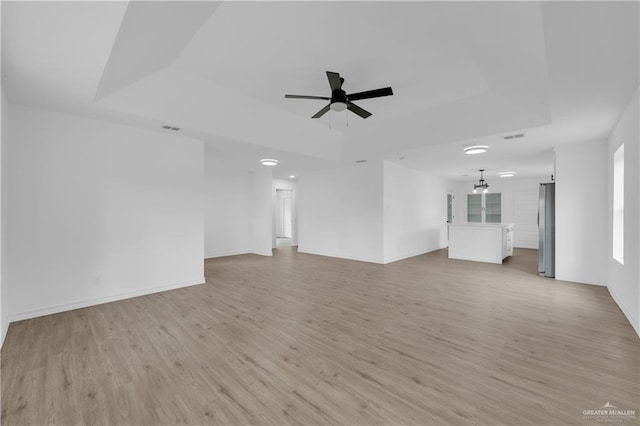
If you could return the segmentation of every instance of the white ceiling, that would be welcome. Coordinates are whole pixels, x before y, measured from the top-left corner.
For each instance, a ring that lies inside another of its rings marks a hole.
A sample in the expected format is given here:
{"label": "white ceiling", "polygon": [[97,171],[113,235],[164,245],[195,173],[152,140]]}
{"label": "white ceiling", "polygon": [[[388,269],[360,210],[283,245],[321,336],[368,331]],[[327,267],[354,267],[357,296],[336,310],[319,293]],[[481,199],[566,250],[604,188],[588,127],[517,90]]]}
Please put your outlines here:
{"label": "white ceiling", "polygon": [[[182,134],[206,140],[212,154],[207,162],[251,170],[263,156],[280,158],[277,176],[352,163],[360,159],[387,159],[441,176],[461,180],[466,173],[475,177],[478,168],[487,168],[487,176],[508,169],[523,177],[546,177],[553,169],[553,147],[559,144],[606,138],[639,82],[638,2],[255,2],[2,2],[2,75],[8,97],[15,102],[58,109],[160,131],[163,124],[179,126]],[[324,106],[324,101],[284,99],[285,93],[329,96],[325,70],[341,72],[347,93],[392,86],[394,96],[356,102],[374,114],[366,121],[350,113],[328,113],[318,121],[308,118]],[[481,142],[491,147],[487,154],[471,157],[462,155],[462,147]],[[503,135],[523,132],[526,138],[504,141]]]}

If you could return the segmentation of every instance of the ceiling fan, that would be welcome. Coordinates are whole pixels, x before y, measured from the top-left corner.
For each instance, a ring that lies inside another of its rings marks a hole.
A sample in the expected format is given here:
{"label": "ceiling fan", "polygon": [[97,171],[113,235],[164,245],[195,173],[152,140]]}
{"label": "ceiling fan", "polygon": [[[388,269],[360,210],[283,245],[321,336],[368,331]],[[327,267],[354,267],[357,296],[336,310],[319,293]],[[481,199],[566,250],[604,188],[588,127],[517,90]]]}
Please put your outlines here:
{"label": "ceiling fan", "polygon": [[340,73],[326,71],[327,76],[331,90],[331,97],[299,95],[285,95],[285,98],[302,99],[311,99],[328,100],[331,102],[311,117],[314,118],[319,118],[331,109],[335,111],[343,111],[347,109],[365,119],[373,114],[354,104],[353,101],[393,95],[393,92],[391,87],[377,89],[355,93],[348,94],[341,88],[345,78],[340,77]]}

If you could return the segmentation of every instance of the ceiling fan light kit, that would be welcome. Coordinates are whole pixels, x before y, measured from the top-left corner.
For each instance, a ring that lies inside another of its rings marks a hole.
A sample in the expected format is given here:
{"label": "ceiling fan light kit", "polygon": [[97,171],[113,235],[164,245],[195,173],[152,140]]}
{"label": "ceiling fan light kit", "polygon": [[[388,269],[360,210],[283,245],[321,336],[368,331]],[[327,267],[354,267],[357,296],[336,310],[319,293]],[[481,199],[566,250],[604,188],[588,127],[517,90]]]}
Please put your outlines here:
{"label": "ceiling fan light kit", "polygon": [[345,110],[346,108],[347,110],[347,105],[346,103],[337,101],[330,104],[330,108],[331,110],[340,112]]}
{"label": "ceiling fan light kit", "polygon": [[392,87],[376,89],[367,91],[348,94],[342,89],[344,78],[340,77],[340,73],[326,71],[327,76],[331,90],[331,97],[300,95],[285,95],[285,98],[296,99],[305,99],[328,100],[329,104],[312,116],[312,118],[320,118],[330,110],[339,112],[347,109],[364,119],[368,118],[372,114],[352,102],[355,101],[393,95]]}

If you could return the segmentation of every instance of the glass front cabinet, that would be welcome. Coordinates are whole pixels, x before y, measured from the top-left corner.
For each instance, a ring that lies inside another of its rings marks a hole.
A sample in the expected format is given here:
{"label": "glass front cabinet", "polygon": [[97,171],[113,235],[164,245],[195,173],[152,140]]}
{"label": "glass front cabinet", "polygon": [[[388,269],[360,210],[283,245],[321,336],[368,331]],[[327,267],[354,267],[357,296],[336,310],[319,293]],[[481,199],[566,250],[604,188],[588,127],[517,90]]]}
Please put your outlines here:
{"label": "glass front cabinet", "polygon": [[501,193],[476,193],[467,195],[467,222],[472,223],[501,223],[502,217]]}

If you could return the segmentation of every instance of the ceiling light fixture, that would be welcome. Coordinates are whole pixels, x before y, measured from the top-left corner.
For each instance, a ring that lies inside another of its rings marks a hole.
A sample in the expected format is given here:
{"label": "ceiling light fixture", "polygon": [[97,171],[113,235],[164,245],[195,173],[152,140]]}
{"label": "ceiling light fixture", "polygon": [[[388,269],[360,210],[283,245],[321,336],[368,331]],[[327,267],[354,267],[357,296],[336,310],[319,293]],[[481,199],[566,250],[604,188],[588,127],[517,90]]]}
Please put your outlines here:
{"label": "ceiling light fixture", "polygon": [[515,176],[516,172],[501,172],[497,174],[502,178],[508,177],[512,177]]}
{"label": "ceiling light fixture", "polygon": [[482,154],[483,153],[487,152],[488,148],[488,146],[482,145],[478,145],[476,146],[471,146],[464,149],[464,153],[468,155]]}
{"label": "ceiling light fixture", "polygon": [[343,102],[337,101],[330,104],[330,109],[334,111],[340,112],[346,110],[347,108],[347,104]]}
{"label": "ceiling light fixture", "polygon": [[295,179],[295,175],[290,175],[289,178],[291,179]]}
{"label": "ceiling light fixture", "polygon": [[278,160],[274,159],[261,159],[260,162],[262,165],[267,166],[274,166],[278,165]]}
{"label": "ceiling light fixture", "polygon": [[485,181],[483,177],[483,173],[486,169],[480,169],[481,176],[478,184],[474,184],[474,188],[473,192],[476,193],[480,190],[484,193],[488,193],[489,184]]}

